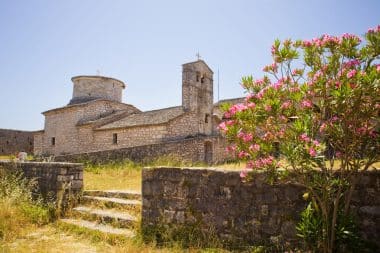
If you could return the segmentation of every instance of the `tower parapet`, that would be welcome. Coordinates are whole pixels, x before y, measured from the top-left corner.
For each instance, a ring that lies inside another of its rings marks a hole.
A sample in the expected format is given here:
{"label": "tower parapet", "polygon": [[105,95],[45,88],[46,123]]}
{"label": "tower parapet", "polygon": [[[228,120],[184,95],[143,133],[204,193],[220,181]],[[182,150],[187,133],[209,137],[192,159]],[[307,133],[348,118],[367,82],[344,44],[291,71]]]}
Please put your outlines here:
{"label": "tower parapet", "polygon": [[113,78],[101,76],[76,76],[71,79],[74,85],[73,90],[73,96],[69,104],[75,104],[82,103],[93,100],[98,99],[105,99],[120,102],[122,102],[122,92],[126,85],[121,81]]}

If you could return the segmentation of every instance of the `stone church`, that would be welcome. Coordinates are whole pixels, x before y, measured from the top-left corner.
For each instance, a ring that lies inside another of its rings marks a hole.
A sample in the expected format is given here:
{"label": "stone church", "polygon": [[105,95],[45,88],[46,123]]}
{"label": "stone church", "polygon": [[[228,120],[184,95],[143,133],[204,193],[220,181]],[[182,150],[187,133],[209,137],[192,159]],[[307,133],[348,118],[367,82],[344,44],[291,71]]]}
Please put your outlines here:
{"label": "stone church", "polygon": [[[172,152],[177,153],[181,156],[192,156],[191,160],[205,161],[209,163],[216,162],[223,160],[226,143],[217,130],[217,126],[221,120],[222,116],[219,106],[221,102],[237,102],[242,99],[226,100],[213,104],[213,72],[203,60],[182,64],[182,105],[168,108],[143,112],[134,106],[122,102],[122,94],[125,84],[121,81],[114,78],[99,76],[77,76],[72,78],[73,86],[73,96],[68,105],[43,112],[45,119],[44,129],[35,133],[34,140],[34,154],[39,155],[69,156],[79,154],[93,154],[98,156],[106,152],[125,150],[123,158],[130,158],[127,153],[137,147],[141,156],[148,155],[153,151],[145,152],[147,146],[157,154],[166,155]],[[188,140],[193,140],[190,145]]]}

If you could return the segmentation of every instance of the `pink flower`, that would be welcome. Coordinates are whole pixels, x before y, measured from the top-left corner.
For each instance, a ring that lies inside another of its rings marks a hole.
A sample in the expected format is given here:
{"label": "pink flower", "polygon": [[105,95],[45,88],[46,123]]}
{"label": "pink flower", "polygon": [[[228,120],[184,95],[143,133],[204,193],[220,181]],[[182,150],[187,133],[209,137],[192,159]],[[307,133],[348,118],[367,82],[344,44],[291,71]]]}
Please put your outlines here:
{"label": "pink flower", "polygon": [[236,145],[230,145],[232,146],[227,146],[226,151],[232,153],[234,153],[236,150]]}
{"label": "pink flower", "polygon": [[252,140],[253,139],[253,135],[250,133],[246,134],[242,137],[242,139],[244,142],[248,142]]}
{"label": "pink flower", "polygon": [[281,105],[281,109],[287,109],[291,106],[291,102],[290,101],[286,101]]}
{"label": "pink flower", "polygon": [[316,146],[318,146],[320,144],[318,140],[313,140],[313,144]]}
{"label": "pink flower", "polygon": [[218,129],[223,130],[225,132],[229,131],[228,130],[227,125],[226,127],[226,122],[223,122],[219,124]]}
{"label": "pink flower", "polygon": [[319,130],[321,133],[324,132],[327,126],[326,123],[322,123],[319,129]]}
{"label": "pink flower", "polygon": [[250,93],[246,96],[245,101],[247,102],[251,99],[255,97],[255,94],[251,93]]}
{"label": "pink flower", "polygon": [[243,169],[240,173],[240,177],[243,179],[247,177],[249,172],[253,171],[252,170],[252,168],[247,168]]}
{"label": "pink flower", "polygon": [[300,139],[305,142],[309,142],[310,140],[310,139],[306,133],[304,133],[300,135]]}
{"label": "pink flower", "polygon": [[380,72],[380,65],[379,63],[376,67],[376,71],[379,72]]}
{"label": "pink flower", "polygon": [[244,151],[240,151],[238,154],[239,159],[240,158],[244,158],[249,156],[249,154],[248,153]]}
{"label": "pink flower", "polygon": [[267,112],[270,112],[272,109],[271,105],[265,105],[265,107],[264,107]]}
{"label": "pink flower", "polygon": [[304,108],[311,108],[312,106],[312,102],[309,100],[306,99],[301,102],[301,106]]}
{"label": "pink flower", "polygon": [[231,126],[235,124],[235,121],[233,120],[228,120],[227,122],[226,120],[226,125],[229,126]]}
{"label": "pink flower", "polygon": [[262,86],[264,83],[264,79],[257,79],[255,82],[256,86]]}
{"label": "pink flower", "polygon": [[260,145],[256,144],[252,144],[251,146],[250,144],[249,150],[253,152],[256,152],[260,150]]}
{"label": "pink flower", "polygon": [[314,157],[318,154],[317,153],[314,148],[310,147],[309,150],[309,152],[310,156]]}
{"label": "pink flower", "polygon": [[278,83],[274,83],[272,86],[275,90],[279,90],[283,85],[283,83],[281,82],[276,82]]}
{"label": "pink flower", "polygon": [[251,109],[255,108],[256,104],[252,102],[250,103],[248,103],[247,106],[249,108],[253,108]]}
{"label": "pink flower", "polygon": [[352,70],[347,73],[347,78],[351,78],[355,76],[357,72],[355,69]]}

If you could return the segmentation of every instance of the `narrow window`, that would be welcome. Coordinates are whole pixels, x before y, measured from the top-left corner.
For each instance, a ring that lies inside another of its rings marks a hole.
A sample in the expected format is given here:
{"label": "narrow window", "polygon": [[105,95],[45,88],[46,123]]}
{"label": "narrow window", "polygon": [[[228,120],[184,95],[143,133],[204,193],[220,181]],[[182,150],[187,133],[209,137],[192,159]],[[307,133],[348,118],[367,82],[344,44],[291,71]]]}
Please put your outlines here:
{"label": "narrow window", "polygon": [[201,82],[203,85],[204,81],[204,76],[202,76],[201,78]]}
{"label": "narrow window", "polygon": [[51,145],[54,146],[55,146],[55,137],[52,137],[51,140]]}
{"label": "narrow window", "polygon": [[209,121],[210,114],[209,116],[209,114],[205,114],[205,123],[208,123]]}
{"label": "narrow window", "polygon": [[114,133],[113,136],[113,144],[117,144],[118,142],[118,138],[117,133]]}
{"label": "narrow window", "polygon": [[196,82],[199,82],[200,80],[200,74],[198,72],[196,75]]}

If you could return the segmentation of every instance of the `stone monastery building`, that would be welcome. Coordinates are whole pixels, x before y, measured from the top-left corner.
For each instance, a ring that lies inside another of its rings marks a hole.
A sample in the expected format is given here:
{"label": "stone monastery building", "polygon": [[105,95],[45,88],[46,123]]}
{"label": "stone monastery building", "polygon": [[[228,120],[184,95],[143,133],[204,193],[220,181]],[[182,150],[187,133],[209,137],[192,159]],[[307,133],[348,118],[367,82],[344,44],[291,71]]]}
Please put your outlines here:
{"label": "stone monastery building", "polygon": [[[44,130],[38,131],[34,137],[34,153],[42,155],[66,156],[76,154],[100,154],[114,150],[126,150],[124,158],[128,158],[128,152],[135,147],[140,147],[139,152],[142,156],[150,154],[142,146],[152,149],[162,149],[161,155],[176,151],[180,155],[192,156],[191,160],[205,161],[210,163],[223,159],[226,142],[219,134],[217,127],[222,117],[219,105],[227,100],[213,104],[213,72],[203,60],[182,64],[182,105],[163,109],[142,112],[133,105],[122,103],[122,94],[125,84],[121,81],[113,78],[100,76],[77,76],[72,78],[73,86],[73,96],[68,105],[43,112],[45,119]],[[228,100],[233,102],[241,99]]]}

